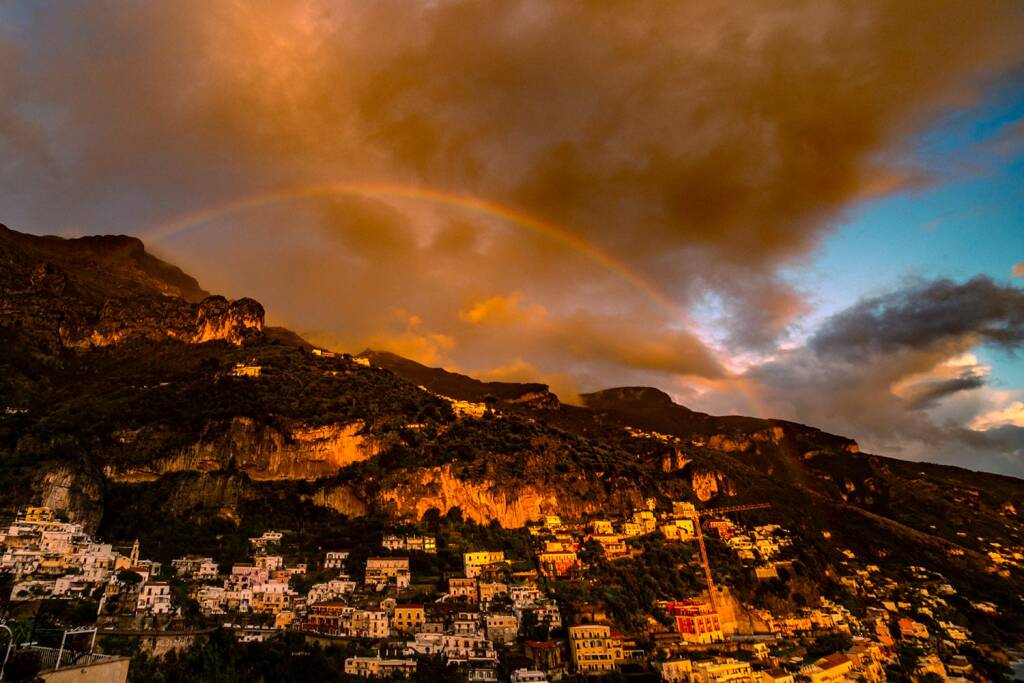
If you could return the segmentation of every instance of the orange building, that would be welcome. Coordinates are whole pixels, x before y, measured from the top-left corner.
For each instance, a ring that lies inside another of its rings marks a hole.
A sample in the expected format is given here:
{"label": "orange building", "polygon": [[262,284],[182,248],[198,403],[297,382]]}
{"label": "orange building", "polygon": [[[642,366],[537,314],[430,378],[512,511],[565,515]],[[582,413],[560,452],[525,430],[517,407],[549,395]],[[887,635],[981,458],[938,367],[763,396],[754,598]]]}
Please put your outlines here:
{"label": "orange building", "polygon": [[541,553],[538,557],[542,572],[546,575],[559,577],[568,575],[574,567],[578,566],[578,558],[576,553],[571,551],[564,552],[547,552]]}
{"label": "orange building", "polygon": [[305,625],[307,629],[322,633],[335,634],[342,632],[345,615],[353,610],[344,601],[325,601],[310,606]]}
{"label": "orange building", "polygon": [[682,635],[685,641],[696,643],[709,643],[721,641],[725,638],[720,625],[719,616],[707,602],[695,600],[669,602],[665,607],[666,612],[674,618],[678,632]]}

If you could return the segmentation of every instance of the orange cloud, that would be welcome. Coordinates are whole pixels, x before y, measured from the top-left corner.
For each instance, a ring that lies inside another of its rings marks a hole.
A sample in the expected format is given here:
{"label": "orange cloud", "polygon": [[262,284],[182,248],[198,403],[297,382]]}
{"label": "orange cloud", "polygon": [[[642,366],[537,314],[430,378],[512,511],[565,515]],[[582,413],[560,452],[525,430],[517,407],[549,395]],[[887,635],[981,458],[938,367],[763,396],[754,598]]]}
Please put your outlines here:
{"label": "orange cloud", "polygon": [[904,142],[944,110],[977,102],[977,84],[1015,69],[1024,48],[1024,16],[1013,2],[950,3],[939,12],[930,1],[756,0],[740,3],[654,1],[624,10],[620,3],[445,0],[439,3],[300,1],[181,0],[175,3],[48,3],[38,7],[24,29],[0,37],[0,199],[12,227],[37,231],[134,232],[172,216],[276,188],[323,182],[382,182],[420,185],[482,197],[563,224],[653,283],[683,313],[676,316],[611,269],[575,255],[556,240],[489,218],[416,202],[339,199],[293,202],[215,220],[159,248],[212,289],[259,298],[278,321],[354,351],[370,344],[450,367],[505,368],[520,359],[547,377],[563,372],[586,391],[621,382],[666,382],[681,374],[720,380],[730,375],[720,356],[686,318],[710,292],[720,302],[723,345],[735,349],[771,349],[806,309],[806,302],[777,273],[807,255],[855,202],[909,187],[921,180],[899,163]]}

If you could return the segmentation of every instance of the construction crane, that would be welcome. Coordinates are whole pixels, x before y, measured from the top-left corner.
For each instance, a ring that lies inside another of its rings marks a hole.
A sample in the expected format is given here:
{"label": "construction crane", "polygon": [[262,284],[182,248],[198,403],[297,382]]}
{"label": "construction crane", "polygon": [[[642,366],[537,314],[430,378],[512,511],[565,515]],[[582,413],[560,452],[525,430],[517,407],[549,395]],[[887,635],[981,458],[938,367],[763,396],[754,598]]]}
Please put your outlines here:
{"label": "construction crane", "polygon": [[715,615],[719,614],[718,602],[708,557],[700,524],[702,516],[763,509],[771,507],[769,503],[754,504],[722,507],[699,510],[695,509],[686,511],[686,516],[693,520],[694,526],[694,532],[697,539],[707,583],[710,604]]}

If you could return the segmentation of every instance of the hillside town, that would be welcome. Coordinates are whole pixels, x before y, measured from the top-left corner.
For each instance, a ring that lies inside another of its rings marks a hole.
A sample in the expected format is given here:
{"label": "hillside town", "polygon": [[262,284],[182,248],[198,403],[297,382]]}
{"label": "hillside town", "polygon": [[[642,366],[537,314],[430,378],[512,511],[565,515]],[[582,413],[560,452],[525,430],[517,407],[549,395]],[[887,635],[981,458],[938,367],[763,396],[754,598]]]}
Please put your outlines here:
{"label": "hillside town", "polygon": [[[602,563],[632,563],[644,554],[643,539],[679,547],[719,541],[757,582],[776,581],[791,568],[793,543],[786,529],[774,524],[744,525],[723,514],[700,517],[692,503],[676,502],[670,510],[658,510],[653,502],[625,517],[570,521],[551,514],[527,527],[533,555],[516,558],[496,548],[460,547],[461,567],[440,576],[416,577],[420,559],[438,554],[438,537],[421,533],[387,532],[374,542],[376,552],[357,561],[352,548],[325,549],[316,563],[294,562],[285,551],[289,532],[271,529],[249,539],[250,561],[222,566],[215,557],[185,555],[165,565],[143,558],[139,542],[120,550],[87,535],[80,524],[61,521],[50,508],[27,508],[0,533],[0,572],[9,577],[11,604],[44,600],[89,601],[97,606],[93,625],[101,637],[106,633],[188,634],[187,611],[199,611],[190,621],[230,629],[241,641],[265,641],[287,632],[325,643],[358,643],[360,652],[345,659],[345,672],[361,678],[412,677],[422,659],[439,657],[455,680],[537,683],[616,673],[652,680],[694,683],[737,681],[883,681],[895,666],[908,667],[918,680],[980,680],[968,653],[975,650],[971,630],[949,607],[957,591],[942,575],[918,566],[907,567],[909,580],[896,580],[842,548],[840,584],[862,608],[857,611],[826,597],[788,612],[739,603],[726,583],[683,595],[660,595],[639,628],[627,630],[599,604],[569,600],[559,587],[599,583],[593,568]],[[701,578],[702,561],[677,569]],[[999,609],[993,603],[973,604],[980,613]]]}

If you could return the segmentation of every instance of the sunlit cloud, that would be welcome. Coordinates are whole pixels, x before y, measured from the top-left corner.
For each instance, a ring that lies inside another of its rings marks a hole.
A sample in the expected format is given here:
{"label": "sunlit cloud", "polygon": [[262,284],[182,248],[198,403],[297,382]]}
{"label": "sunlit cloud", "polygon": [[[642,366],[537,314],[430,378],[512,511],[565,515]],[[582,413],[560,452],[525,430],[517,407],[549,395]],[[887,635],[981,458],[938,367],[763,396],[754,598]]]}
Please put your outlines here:
{"label": "sunlit cloud", "polygon": [[1020,427],[1024,427],[1024,401],[1017,400],[1007,405],[976,417],[971,423],[970,427],[975,430],[983,431],[997,427],[1009,425]]}
{"label": "sunlit cloud", "polygon": [[[10,3],[19,30],[0,32],[0,221],[35,232],[119,232],[157,235],[150,247],[195,275],[210,289],[260,299],[274,322],[292,327],[318,343],[356,352],[368,346],[491,378],[543,379],[569,396],[617,384],[657,384],[706,410],[776,414],[891,443],[939,439],[930,412],[980,394],[989,377],[978,362],[957,366],[949,360],[984,343],[1017,345],[998,336],[1009,316],[993,312],[984,283],[960,292],[968,309],[988,311],[990,326],[942,308],[943,322],[967,318],[965,333],[934,336],[927,320],[895,298],[892,317],[866,303],[820,328],[805,325],[817,302],[779,273],[805,262],[850,211],[864,202],[917,190],[939,180],[908,157],[909,141],[943,116],[982,103],[986,86],[1018,68],[1024,48],[1024,15],[1010,2],[953,3],[937,12],[932,2],[651,2],[624,11],[617,3],[473,2],[381,2],[184,0],[177,3]],[[407,189],[358,193],[309,189],[369,186]],[[1003,314],[1017,301],[1002,291]]]}

